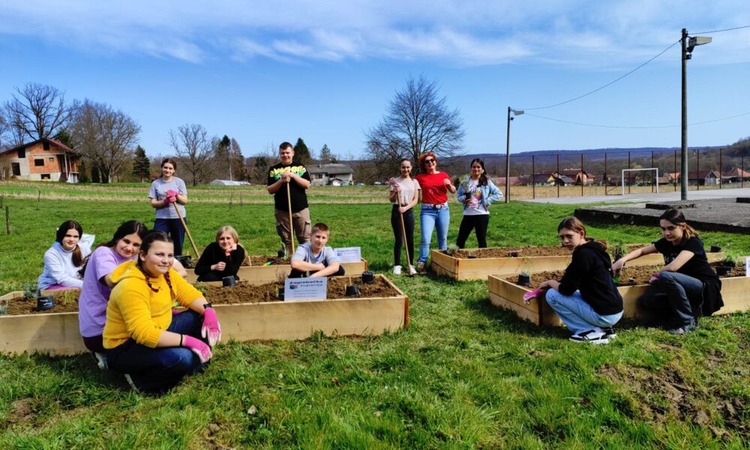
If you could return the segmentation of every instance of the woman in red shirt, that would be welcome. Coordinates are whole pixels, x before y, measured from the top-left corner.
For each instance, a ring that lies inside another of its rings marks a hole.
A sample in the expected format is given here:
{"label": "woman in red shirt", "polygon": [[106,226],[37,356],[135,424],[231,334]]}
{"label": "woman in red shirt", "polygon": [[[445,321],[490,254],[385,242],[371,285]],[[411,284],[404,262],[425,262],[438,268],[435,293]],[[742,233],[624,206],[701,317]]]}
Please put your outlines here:
{"label": "woman in red shirt", "polygon": [[447,250],[447,237],[450,218],[447,193],[456,193],[456,188],[448,174],[437,170],[437,158],[433,152],[424,152],[419,159],[421,173],[415,177],[420,186],[422,193],[422,203],[420,215],[421,236],[420,247],[420,252],[417,264],[417,270],[421,273],[425,273],[425,266],[429,253],[429,249],[433,230],[437,227],[438,249]]}

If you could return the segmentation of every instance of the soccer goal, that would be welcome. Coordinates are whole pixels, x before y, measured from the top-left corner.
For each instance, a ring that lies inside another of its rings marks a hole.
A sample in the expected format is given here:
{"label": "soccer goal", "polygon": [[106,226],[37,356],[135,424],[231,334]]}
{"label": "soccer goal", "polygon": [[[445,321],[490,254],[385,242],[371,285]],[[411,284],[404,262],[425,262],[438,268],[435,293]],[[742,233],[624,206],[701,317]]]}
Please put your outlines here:
{"label": "soccer goal", "polygon": [[621,185],[622,183],[621,191],[621,195],[625,195],[625,172],[646,171],[654,171],[655,173],[654,183],[656,186],[656,193],[659,193],[659,184],[658,180],[659,176],[659,168],[639,168],[635,169],[622,169],[621,178]]}

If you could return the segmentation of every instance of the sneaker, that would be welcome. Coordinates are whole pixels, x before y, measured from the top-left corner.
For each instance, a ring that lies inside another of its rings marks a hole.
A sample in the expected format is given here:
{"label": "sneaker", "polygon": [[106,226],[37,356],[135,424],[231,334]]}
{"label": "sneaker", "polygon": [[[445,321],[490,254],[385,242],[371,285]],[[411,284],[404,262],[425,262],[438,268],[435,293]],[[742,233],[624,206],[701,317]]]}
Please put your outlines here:
{"label": "sneaker", "polygon": [[417,271],[413,265],[410,265],[409,268],[409,275],[416,275],[417,273]]}
{"label": "sneaker", "polygon": [[570,341],[580,343],[603,344],[608,344],[609,340],[606,335],[603,331],[590,330],[572,335],[569,339]]}
{"label": "sneaker", "polygon": [[400,265],[395,265],[393,268],[393,274],[396,275],[401,275],[402,271],[402,266]]}
{"label": "sneaker", "polygon": [[124,374],[124,377],[125,379],[133,390],[136,392],[140,392],[140,390],[136,385],[133,380],[130,374]]}
{"label": "sneaker", "polygon": [[615,339],[617,338],[617,334],[613,327],[606,327],[608,328],[603,328],[602,330],[607,338],[608,339]]}
{"label": "sneaker", "polygon": [[416,269],[418,274],[426,274],[426,267],[425,262],[418,262]]}
{"label": "sneaker", "polygon": [[93,354],[97,362],[97,366],[102,370],[107,370],[108,366],[105,354],[103,353],[98,352],[94,352]]}
{"label": "sneaker", "polygon": [[669,333],[675,335],[682,335],[686,334],[695,330],[698,326],[697,322],[694,320],[689,323],[689,324],[679,327],[671,329],[668,330]]}

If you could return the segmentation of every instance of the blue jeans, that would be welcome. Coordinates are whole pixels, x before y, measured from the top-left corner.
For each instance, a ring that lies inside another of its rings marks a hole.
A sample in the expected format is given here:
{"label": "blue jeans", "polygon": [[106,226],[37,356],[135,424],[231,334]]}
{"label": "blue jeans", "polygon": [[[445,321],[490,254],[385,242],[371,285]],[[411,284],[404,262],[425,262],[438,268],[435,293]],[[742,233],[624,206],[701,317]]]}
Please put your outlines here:
{"label": "blue jeans", "polygon": [[693,304],[699,312],[703,299],[703,282],[696,278],[677,272],[663,271],[659,273],[659,278],[653,282],[640,302],[641,306],[650,311],[667,313],[669,321],[676,323],[668,325],[683,326],[692,324],[696,316],[693,312]]}
{"label": "blue jeans", "polygon": [[449,208],[445,206],[439,209],[422,205],[420,216],[421,237],[420,246],[420,253],[418,263],[425,263],[428,258],[432,232],[437,227],[438,250],[447,250],[447,237],[450,219]]}
{"label": "blue jeans", "polygon": [[[155,219],[154,231],[162,231],[168,234],[172,240],[174,245],[174,255],[178,256],[182,255],[183,244],[185,233],[185,229],[179,219]],[[185,223],[187,223],[187,218],[185,218]],[[201,255],[196,255],[197,257]]]}
{"label": "blue jeans", "polygon": [[[141,345],[130,339],[121,345],[106,351],[109,368],[117,372],[130,375],[134,383],[139,390],[149,393],[162,393],[177,385],[183,377],[203,370],[206,365],[201,363],[199,357],[188,348],[182,347],[162,347],[152,348]],[[172,321],[167,330],[172,332],[189,335],[200,339],[200,328],[202,324],[202,316],[191,310],[172,316]]]}
{"label": "blue jeans", "polygon": [[575,291],[572,295],[568,296],[562,294],[558,291],[553,289],[549,289],[546,294],[546,299],[551,308],[557,313],[570,331],[575,334],[590,330],[601,331],[601,327],[612,327],[621,319],[623,312],[610,315],[600,315],[594,311],[592,307],[583,299],[579,291]]}

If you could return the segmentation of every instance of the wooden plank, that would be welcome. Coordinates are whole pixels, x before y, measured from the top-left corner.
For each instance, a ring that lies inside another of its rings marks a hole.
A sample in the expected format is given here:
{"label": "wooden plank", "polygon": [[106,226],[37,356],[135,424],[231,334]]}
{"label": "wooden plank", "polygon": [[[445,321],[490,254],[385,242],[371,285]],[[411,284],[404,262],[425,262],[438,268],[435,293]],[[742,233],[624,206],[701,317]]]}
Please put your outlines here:
{"label": "wooden plank", "polygon": [[[542,326],[561,326],[562,322],[554,311],[547,305],[545,301],[541,303],[537,300],[532,300],[529,305],[524,305],[522,295],[529,290],[498,276],[489,276],[488,285],[490,300],[494,305],[513,310],[520,317]],[[733,277],[729,278],[722,278],[722,294],[725,306],[715,314],[719,315],[740,312],[750,311],[750,296],[746,294],[750,291],[750,277]],[[638,300],[646,291],[649,285],[619,286],[618,290],[623,298],[624,318],[645,319],[649,314],[638,306]]]}
{"label": "wooden plank", "polygon": [[[430,268],[436,275],[446,277],[460,281],[469,280],[486,280],[489,275],[495,275],[503,277],[517,275],[523,271],[534,273],[549,271],[564,270],[570,262],[572,256],[538,256],[516,257],[480,258],[457,258],[438,250],[431,250],[431,256],[432,260]],[[628,262],[628,265],[632,267],[663,264],[663,257],[659,254],[650,254]],[[709,262],[717,262],[723,260],[726,255],[721,252],[716,253],[707,253]]]}
{"label": "wooden plank", "polygon": [[[229,305],[215,305],[225,338],[243,341],[280,339],[289,340],[307,339],[318,330],[329,336],[374,335],[407,327],[409,323],[408,297],[383,275],[377,275],[385,280],[399,294],[393,297],[375,298],[341,299],[307,302],[277,302]],[[7,316],[0,316],[0,352],[14,354],[29,352],[48,353],[54,355],[68,355],[86,352],[78,327],[78,314],[70,312]],[[23,297],[23,292],[16,291],[2,296],[0,300],[13,301]]]}
{"label": "wooden plank", "polygon": [[[252,284],[262,284],[282,280],[291,272],[291,266],[287,264],[282,265],[258,266],[241,266],[238,272],[241,281],[246,281]],[[345,270],[347,276],[356,276],[367,270],[368,265],[366,259],[359,262],[349,262],[341,263]],[[192,284],[197,283],[197,275],[195,275],[194,269],[186,269],[188,275],[185,279]]]}

